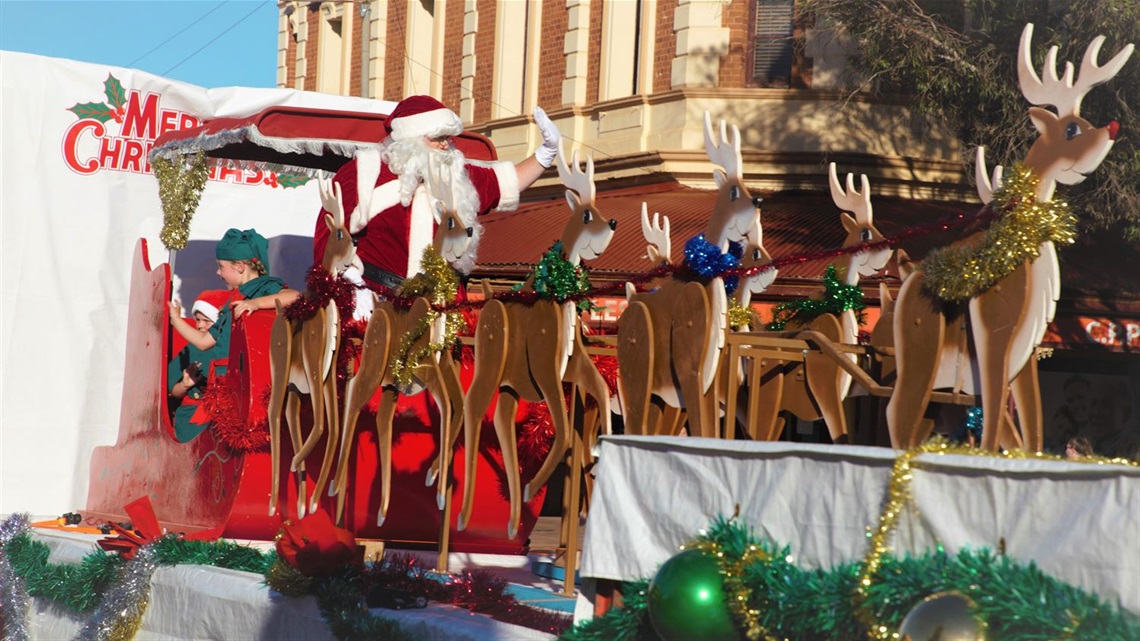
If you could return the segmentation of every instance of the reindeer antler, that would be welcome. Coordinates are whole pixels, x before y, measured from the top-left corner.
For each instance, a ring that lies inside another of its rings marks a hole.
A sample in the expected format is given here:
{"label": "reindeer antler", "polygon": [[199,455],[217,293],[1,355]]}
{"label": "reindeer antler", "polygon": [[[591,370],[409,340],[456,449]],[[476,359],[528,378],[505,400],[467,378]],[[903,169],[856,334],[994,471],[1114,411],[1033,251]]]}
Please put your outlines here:
{"label": "reindeer antler", "polygon": [[1083,58],[1080,73],[1074,85],[1074,65],[1066,61],[1064,74],[1058,79],[1056,68],[1058,45],[1050,47],[1045,57],[1042,78],[1038,76],[1032,64],[1031,53],[1031,42],[1034,25],[1027,22],[1021,37],[1018,58],[1018,74],[1020,87],[1025,98],[1034,105],[1052,105],[1056,107],[1059,115],[1069,114],[1078,115],[1082,99],[1089,90],[1112,79],[1121,69],[1132,53],[1134,45],[1128,44],[1103,66],[1098,66],[1097,59],[1105,39],[1103,35],[1096,37],[1089,45]]}
{"label": "reindeer antler", "polygon": [[829,166],[829,183],[833,201],[840,209],[854,213],[856,221],[862,224],[870,224],[872,220],[872,209],[868,178],[865,174],[861,175],[862,191],[855,191],[854,186],[854,174],[848,173],[846,179],[846,191],[841,187],[837,177],[836,163],[832,162]]}
{"label": "reindeer antler", "polygon": [[641,206],[641,222],[643,234],[648,243],[647,253],[651,261],[656,262],[662,260],[669,261],[671,254],[670,222],[668,216],[662,216],[656,211],[651,224],[648,216],[647,205],[644,201]]}
{"label": "reindeer antler", "polygon": [[742,161],[740,132],[736,125],[732,125],[732,139],[730,143],[727,134],[727,124],[725,120],[720,121],[719,139],[714,140],[710,114],[706,111],[704,115],[704,129],[706,152],[711,162],[722,167],[728,177],[738,180],[742,180]]}
{"label": "reindeer antler", "polygon": [[560,139],[556,158],[558,175],[565,186],[570,190],[576,192],[581,202],[593,202],[595,198],[594,169],[592,156],[587,157],[585,172],[580,169],[579,157],[577,148],[573,153],[572,165],[568,168],[565,157],[563,140]]}
{"label": "reindeer antler", "polygon": [[978,194],[983,203],[988,205],[993,200],[993,193],[1001,188],[1003,177],[1003,165],[997,165],[993,168],[992,177],[987,174],[984,146],[979,146],[976,151],[976,156],[975,175]]}

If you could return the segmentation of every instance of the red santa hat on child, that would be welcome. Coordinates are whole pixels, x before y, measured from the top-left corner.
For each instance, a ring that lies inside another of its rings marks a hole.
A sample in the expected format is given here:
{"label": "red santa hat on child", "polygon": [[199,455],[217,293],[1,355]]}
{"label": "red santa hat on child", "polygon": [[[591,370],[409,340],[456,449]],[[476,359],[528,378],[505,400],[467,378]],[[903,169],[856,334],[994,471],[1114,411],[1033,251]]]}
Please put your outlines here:
{"label": "red santa hat on child", "polygon": [[386,132],[396,143],[419,137],[437,138],[444,136],[454,136],[463,132],[462,120],[453,112],[433,97],[424,95],[414,95],[401,100],[388,117],[385,126]]}
{"label": "red santa hat on child", "polygon": [[207,290],[199,294],[192,307],[192,314],[197,313],[201,313],[212,322],[216,322],[221,309],[225,307],[231,294],[229,290]]}

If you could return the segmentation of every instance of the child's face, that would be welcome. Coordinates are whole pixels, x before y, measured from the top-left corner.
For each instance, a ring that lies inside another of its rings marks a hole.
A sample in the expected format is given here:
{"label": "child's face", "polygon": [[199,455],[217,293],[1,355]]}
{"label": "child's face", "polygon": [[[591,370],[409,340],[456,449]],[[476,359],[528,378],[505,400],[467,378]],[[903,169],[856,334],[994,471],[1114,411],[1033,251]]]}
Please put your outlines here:
{"label": "child's face", "polygon": [[208,318],[201,312],[195,312],[194,315],[196,329],[200,332],[206,332],[214,323],[214,321]]}
{"label": "child's face", "polygon": [[237,262],[233,261],[217,259],[218,268],[216,273],[225,283],[228,289],[235,289],[245,282],[244,266],[240,266]]}

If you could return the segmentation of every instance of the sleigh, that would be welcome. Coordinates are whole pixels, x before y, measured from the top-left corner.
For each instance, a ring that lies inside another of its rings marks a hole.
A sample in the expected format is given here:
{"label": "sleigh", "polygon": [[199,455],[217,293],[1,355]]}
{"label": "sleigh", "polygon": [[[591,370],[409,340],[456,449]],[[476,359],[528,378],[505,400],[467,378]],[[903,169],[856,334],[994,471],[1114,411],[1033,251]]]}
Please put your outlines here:
{"label": "sleigh", "polygon": [[[168,530],[190,532],[206,530],[223,537],[272,540],[284,521],[297,518],[297,499],[287,466],[274,471],[267,445],[244,452],[230,447],[210,428],[188,443],[176,442],[167,397],[166,365],[180,346],[167,318],[166,303],[172,294],[170,265],[149,265],[146,241],[141,239],[135,248],[128,313],[126,367],[118,440],[113,446],[97,447],[92,456],[87,511],[116,520],[125,520],[124,504],[148,495],[159,519]],[[518,553],[525,551],[545,496],[544,488],[523,505],[518,532],[509,539],[503,534],[510,506],[501,453],[488,417],[476,460],[479,481],[474,515],[463,531],[455,531],[457,515],[439,510],[435,488],[425,486],[424,479],[439,450],[439,413],[425,395],[401,399],[394,422],[392,493],[397,496],[382,527],[375,524],[379,502],[376,432],[370,428],[355,431],[343,525],[359,538],[436,548],[442,541],[455,551]],[[249,118],[213,120],[198,128],[167,133],[155,145],[169,154],[205,153],[216,161],[302,170],[334,171],[358,150],[383,137],[384,115],[291,108],[271,108]],[[225,385],[233,401],[225,407],[237,424],[261,423],[270,386],[269,345],[274,311],[261,311],[234,321]],[[494,160],[495,151],[489,140],[476,134],[463,134],[455,143],[471,159]],[[452,496],[461,499],[464,492],[464,456],[458,456],[453,470]],[[272,517],[268,508],[274,472],[284,490]],[[472,368],[469,358],[461,364],[461,381],[469,383]],[[336,511],[335,498],[322,497],[319,504],[331,514]],[[375,400],[367,406],[361,424],[371,424]],[[318,460],[310,469],[319,470],[323,442],[316,447]],[[293,455],[286,442],[285,461]],[[313,202],[314,217],[320,204]]]}

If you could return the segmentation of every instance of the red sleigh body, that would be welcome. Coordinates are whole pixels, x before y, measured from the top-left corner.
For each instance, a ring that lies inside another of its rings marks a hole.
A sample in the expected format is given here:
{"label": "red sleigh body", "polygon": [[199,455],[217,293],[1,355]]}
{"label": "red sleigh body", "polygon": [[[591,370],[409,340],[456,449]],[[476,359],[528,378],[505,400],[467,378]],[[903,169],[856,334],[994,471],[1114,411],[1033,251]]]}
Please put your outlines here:
{"label": "red sleigh body", "polygon": [[[170,296],[170,266],[149,267],[145,240],[140,240],[135,250],[127,328],[127,351],[119,433],[116,445],[97,447],[92,456],[87,511],[109,516],[124,516],[124,504],[147,494],[163,527],[176,531],[213,530],[224,537],[267,540],[275,537],[283,519],[296,518],[296,491],[288,470],[279,470],[283,491],[276,516],[269,516],[271,470],[269,450],[239,453],[218,440],[209,428],[189,443],[176,442],[166,402],[166,366],[174,350],[165,305]],[[380,496],[376,484],[378,466],[375,433],[368,415],[359,422],[350,470],[344,525],[359,538],[428,543],[439,541],[442,513],[437,507],[434,489],[423,482],[439,446],[439,417],[426,394],[401,399],[394,425],[392,502],[383,528],[375,525]],[[451,519],[450,547],[456,551],[522,553],[542,505],[544,490],[524,507],[519,531],[514,539],[507,539],[503,524],[508,521],[509,507],[501,457],[489,421],[477,465],[479,486],[471,524],[462,532],[455,531],[456,510]],[[268,339],[274,313],[262,311],[234,323],[229,359],[229,384],[237,386],[238,413],[255,411],[269,385]],[[463,456],[455,457],[453,498],[463,497]],[[334,512],[333,497],[322,499],[330,514]],[[286,441],[283,461],[293,456]],[[308,469],[320,470],[318,461]]]}

